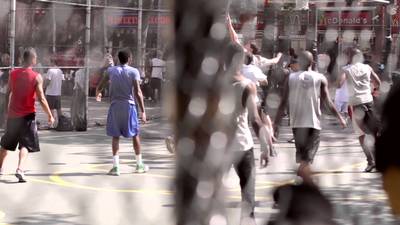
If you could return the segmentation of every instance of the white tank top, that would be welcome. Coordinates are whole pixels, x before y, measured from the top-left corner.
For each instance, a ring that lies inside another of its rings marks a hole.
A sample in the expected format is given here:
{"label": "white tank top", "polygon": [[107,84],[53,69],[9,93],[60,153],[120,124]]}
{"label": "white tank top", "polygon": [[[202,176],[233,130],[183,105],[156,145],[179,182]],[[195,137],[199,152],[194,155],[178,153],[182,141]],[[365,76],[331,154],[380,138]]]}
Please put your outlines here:
{"label": "white tank top", "polygon": [[373,102],[373,97],[371,93],[371,82],[370,84],[371,69],[368,65],[360,63],[355,64],[342,67],[346,74],[349,98],[349,103],[352,105],[356,105]]}
{"label": "white tank top", "polygon": [[247,107],[244,107],[242,101],[245,88],[253,81],[246,79],[239,82],[235,82],[233,85],[235,96],[236,101],[236,105],[234,114],[236,121],[237,127],[234,140],[233,140],[231,148],[236,151],[245,151],[249,150],[253,147],[254,143],[253,139],[249,125],[248,116],[248,111]]}
{"label": "white tank top", "polygon": [[289,77],[289,102],[291,126],[294,128],[312,128],[316,129],[321,130],[321,125],[320,121],[322,113],[320,107],[321,85],[322,81],[327,79],[322,74],[312,71],[298,71],[300,72],[291,73]]}

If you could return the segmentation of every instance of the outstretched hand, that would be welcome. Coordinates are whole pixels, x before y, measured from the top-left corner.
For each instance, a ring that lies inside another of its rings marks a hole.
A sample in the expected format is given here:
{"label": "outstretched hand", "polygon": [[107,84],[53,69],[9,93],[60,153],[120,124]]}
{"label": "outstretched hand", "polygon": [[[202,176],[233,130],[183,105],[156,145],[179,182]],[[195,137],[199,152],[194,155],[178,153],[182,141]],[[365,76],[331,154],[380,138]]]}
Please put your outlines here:
{"label": "outstretched hand", "polygon": [[102,98],[102,96],[101,92],[97,92],[99,93],[96,93],[96,100],[97,102],[101,102]]}
{"label": "outstretched hand", "polygon": [[49,127],[53,127],[54,123],[55,125],[55,120],[53,116],[51,114],[48,119],[48,123]]}
{"label": "outstretched hand", "polygon": [[144,111],[141,115],[141,120],[142,118],[143,123],[147,123],[147,117],[145,112]]}

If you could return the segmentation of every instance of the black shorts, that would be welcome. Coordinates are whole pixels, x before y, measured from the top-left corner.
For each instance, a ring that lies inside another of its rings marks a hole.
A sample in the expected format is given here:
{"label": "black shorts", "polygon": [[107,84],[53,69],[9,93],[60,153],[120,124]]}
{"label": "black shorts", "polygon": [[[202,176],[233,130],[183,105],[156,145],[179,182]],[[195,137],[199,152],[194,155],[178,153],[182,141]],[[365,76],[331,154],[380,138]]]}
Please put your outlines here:
{"label": "black shorts", "polygon": [[40,152],[39,142],[35,117],[35,112],[24,117],[18,118],[8,118],[7,123],[6,131],[4,135],[1,139],[1,147],[7,150],[15,151],[18,145],[18,150],[24,147],[28,149],[29,152]]}
{"label": "black shorts", "polygon": [[61,96],[54,96],[46,95],[46,100],[48,101],[49,107],[52,110],[57,109],[55,110],[61,109]]}
{"label": "black shorts", "polygon": [[307,162],[312,163],[317,152],[320,142],[320,130],[315,129],[311,128],[293,128],[293,133],[295,141],[296,153],[296,162],[298,163],[303,162]]}
{"label": "black shorts", "polygon": [[381,127],[381,123],[374,110],[373,103],[364,103],[366,104],[362,104],[353,106],[353,116],[355,121],[355,125],[358,126],[361,131],[367,134],[374,135],[375,137],[380,133]]}
{"label": "black shorts", "polygon": [[161,90],[162,82],[162,80],[158,78],[151,78],[150,84],[152,89],[154,90],[155,89]]}

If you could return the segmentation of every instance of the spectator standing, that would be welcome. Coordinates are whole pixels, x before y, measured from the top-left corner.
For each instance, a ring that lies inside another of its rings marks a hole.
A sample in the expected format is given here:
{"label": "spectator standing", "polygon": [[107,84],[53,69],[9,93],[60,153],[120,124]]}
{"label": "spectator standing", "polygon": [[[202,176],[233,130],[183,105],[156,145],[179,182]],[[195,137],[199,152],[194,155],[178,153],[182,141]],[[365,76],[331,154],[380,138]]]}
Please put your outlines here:
{"label": "spectator standing", "polygon": [[61,106],[61,102],[62,84],[65,79],[62,70],[57,67],[54,60],[52,60],[52,68],[50,68],[47,72],[45,79],[45,90],[46,98],[49,104],[50,109],[54,118],[55,118],[56,122],[53,126],[57,127],[59,118],[62,114]]}
{"label": "spectator standing", "polygon": [[152,100],[158,103],[161,99],[161,95],[163,78],[163,74],[165,71],[166,62],[164,60],[160,59],[162,57],[154,56],[151,60],[151,79],[150,83],[152,88]]}

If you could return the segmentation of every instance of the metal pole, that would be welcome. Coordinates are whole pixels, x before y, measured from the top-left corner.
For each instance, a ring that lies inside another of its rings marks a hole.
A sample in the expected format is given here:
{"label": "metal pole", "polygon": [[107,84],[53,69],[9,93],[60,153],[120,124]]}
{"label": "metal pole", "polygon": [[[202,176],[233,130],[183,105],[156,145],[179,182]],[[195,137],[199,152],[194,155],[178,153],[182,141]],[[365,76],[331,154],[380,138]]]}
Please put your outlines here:
{"label": "metal pole", "polygon": [[[315,26],[314,41],[313,45],[315,48],[316,54],[317,56],[319,52],[318,49],[318,27],[319,23],[318,19],[318,15],[320,11],[319,11],[317,6],[315,6],[315,24],[314,22]],[[311,9],[309,9],[309,16],[311,13]],[[310,16],[309,17],[310,19]]]}
{"label": "metal pole", "polygon": [[15,66],[15,36],[16,30],[15,32],[16,26],[16,0],[10,0],[10,31],[9,38],[10,50],[11,66],[12,70]]}
{"label": "metal pole", "polygon": [[[104,45],[106,53],[111,53],[110,48],[108,41],[108,33],[106,17],[106,8],[105,8],[103,10],[103,29],[104,41]],[[108,3],[108,0],[105,0],[105,7],[109,4]]]}
{"label": "metal pole", "polygon": [[[159,22],[157,25],[157,46],[156,44],[157,52],[160,48],[161,43],[161,34],[160,36],[161,30],[161,26]],[[158,0],[158,9],[162,8],[161,7],[161,0]],[[159,11],[157,13],[158,21],[161,15]]]}
{"label": "metal pole", "polygon": [[53,54],[56,53],[56,15],[55,4],[52,4],[52,50]]}
{"label": "metal pole", "polygon": [[[137,64],[139,68],[139,70],[141,70],[143,69],[142,65],[142,34],[143,16],[143,0],[139,0],[139,5],[138,18],[138,22],[137,39],[138,37],[137,46]],[[145,70],[141,71],[143,72]]]}
{"label": "metal pole", "polygon": [[89,84],[89,78],[90,72],[89,68],[90,60],[90,40],[91,20],[91,0],[87,0],[86,15],[86,22],[85,41],[85,90],[86,99],[85,106],[85,112],[86,110],[84,121],[86,121],[85,127],[87,128],[88,122],[88,96],[89,88],[88,90]]}

